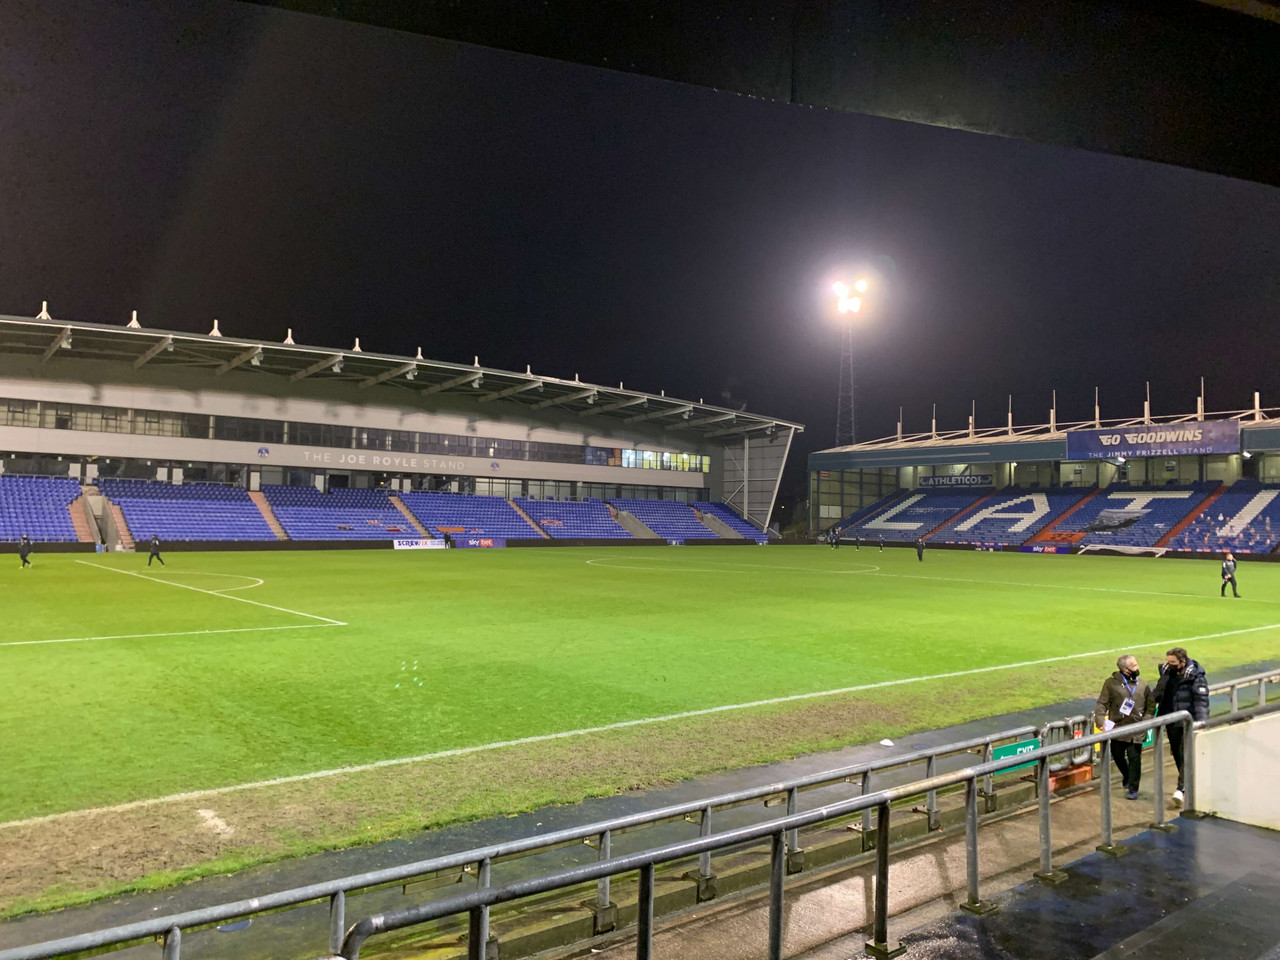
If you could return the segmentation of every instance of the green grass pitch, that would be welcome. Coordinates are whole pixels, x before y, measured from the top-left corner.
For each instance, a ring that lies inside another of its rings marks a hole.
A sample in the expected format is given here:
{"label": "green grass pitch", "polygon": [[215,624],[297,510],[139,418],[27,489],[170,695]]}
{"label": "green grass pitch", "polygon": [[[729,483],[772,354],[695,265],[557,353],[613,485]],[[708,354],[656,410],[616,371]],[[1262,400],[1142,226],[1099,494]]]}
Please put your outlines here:
{"label": "green grass pitch", "polygon": [[[0,822],[175,793],[723,706],[905,679],[969,671],[1134,645],[1151,671],[1166,645],[1180,639],[1207,665],[1272,656],[1280,630],[1280,568],[1265,563],[1241,567],[1242,600],[1219,599],[1216,563],[932,551],[918,564],[913,551],[845,547],[740,548],[170,553],[167,567],[146,567],[145,555],[36,555],[34,568],[20,572],[16,556],[0,573],[6,612],[0,659],[6,694],[0,701],[0,759]],[[898,688],[918,728],[949,721],[908,683]],[[998,713],[1019,698],[992,698],[989,712]]]}

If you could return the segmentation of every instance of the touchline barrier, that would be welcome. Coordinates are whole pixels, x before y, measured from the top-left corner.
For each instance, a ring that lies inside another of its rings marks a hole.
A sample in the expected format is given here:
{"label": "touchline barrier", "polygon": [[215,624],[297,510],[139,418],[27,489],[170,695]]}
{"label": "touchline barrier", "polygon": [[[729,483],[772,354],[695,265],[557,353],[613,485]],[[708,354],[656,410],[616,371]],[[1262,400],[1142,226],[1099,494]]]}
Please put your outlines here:
{"label": "touchline barrier", "polygon": [[[936,826],[938,791],[962,785],[965,793],[966,898],[961,908],[980,913],[993,908],[980,897],[977,851],[980,795],[992,799],[994,777],[1034,763],[1039,812],[1039,880],[1053,884],[1066,876],[1053,867],[1049,780],[1067,758],[1087,756],[1099,744],[1106,775],[1096,778],[1101,792],[1101,851],[1120,852],[1112,837],[1109,770],[1111,743],[1116,736],[1153,730],[1157,757],[1168,726],[1179,725],[1186,729],[1186,815],[1194,817],[1195,730],[1280,712],[1280,701],[1266,702],[1266,685],[1280,681],[1280,669],[1213,685],[1210,692],[1231,694],[1231,711],[1198,725],[1183,711],[1106,732],[1077,736],[1079,717],[1047,725],[1042,731],[1029,725],[878,761],[825,771],[744,790],[399,866],[41,943],[0,951],[0,960],[44,960],[111,951],[159,940],[162,960],[180,960],[182,934],[326,899],[329,905],[328,956],[357,960],[368,938],[449,917],[468,916],[468,960],[484,960],[490,951],[489,918],[492,907],[589,882],[597,884],[597,932],[612,930],[617,908],[610,902],[610,881],[617,875],[638,872],[640,885],[636,957],[641,960],[652,958],[654,874],[659,865],[697,857],[697,879],[714,882],[713,854],[767,840],[770,846],[769,960],[781,959],[785,876],[804,859],[799,840],[801,829],[860,814],[864,849],[876,849],[876,871],[873,936],[865,948],[871,957],[893,957],[899,949],[887,936],[891,804],[923,796],[931,830]],[[475,890],[346,923],[346,897],[349,893],[404,882],[456,867],[475,873]],[[496,886],[491,884],[494,862],[585,842],[597,848],[598,862]],[[685,820],[698,824],[698,838],[617,857],[610,854],[613,836],[640,827]],[[716,833],[711,830],[713,813],[749,803],[786,802],[787,812],[782,818]],[[800,796],[806,790],[842,783],[859,786],[857,797],[801,811]],[[924,777],[898,786],[873,791],[873,777],[915,765],[924,767]],[[1155,763],[1153,829],[1173,829],[1165,820],[1162,761]],[[994,748],[1044,733],[1038,748],[994,760]],[[981,762],[938,775],[939,759],[979,752]],[[1238,691],[1257,685],[1258,705],[1240,710]],[[1057,728],[1066,728],[1071,738],[1062,740]]]}

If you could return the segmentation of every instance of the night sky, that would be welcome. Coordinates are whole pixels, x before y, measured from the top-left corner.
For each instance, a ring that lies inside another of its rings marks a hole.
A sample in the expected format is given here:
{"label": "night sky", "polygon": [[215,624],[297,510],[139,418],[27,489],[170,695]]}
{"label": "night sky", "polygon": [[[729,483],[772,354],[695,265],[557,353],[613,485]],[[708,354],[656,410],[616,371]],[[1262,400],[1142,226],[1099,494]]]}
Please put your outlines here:
{"label": "night sky", "polygon": [[869,262],[885,280],[857,335],[859,439],[892,433],[902,404],[908,431],[927,429],[931,403],[938,403],[940,428],[962,428],[975,399],[979,425],[1001,426],[1010,392],[1018,422],[1043,422],[1055,387],[1061,420],[1092,416],[1093,386],[1102,386],[1103,417],[1140,415],[1144,381],[1150,380],[1156,414],[1193,411],[1199,376],[1207,377],[1210,410],[1280,402],[1275,329],[1280,313],[1280,189],[1160,165],[784,104],[233,3],[6,0],[0,21],[0,313],[34,315],[45,298],[55,318],[123,324],[136,308],[144,325],[206,333],[216,316],[225,334],[325,345],[404,353],[534,371],[733,405],[808,424],[793,453],[792,484],[800,479],[805,453],[833,443],[839,350],[829,283]]}

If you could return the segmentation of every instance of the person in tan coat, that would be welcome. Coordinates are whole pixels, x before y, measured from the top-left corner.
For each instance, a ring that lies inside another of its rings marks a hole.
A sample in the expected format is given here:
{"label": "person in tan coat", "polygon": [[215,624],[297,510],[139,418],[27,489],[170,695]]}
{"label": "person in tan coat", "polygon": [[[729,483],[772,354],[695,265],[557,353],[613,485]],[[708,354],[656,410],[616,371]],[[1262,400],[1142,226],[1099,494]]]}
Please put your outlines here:
{"label": "person in tan coat", "polygon": [[[1132,655],[1123,655],[1117,659],[1117,669],[1104,683],[1097,701],[1094,714],[1095,726],[1106,731],[1134,724],[1154,716],[1158,705],[1154,692],[1148,683],[1140,677],[1138,662]],[[1146,735],[1144,731],[1130,735],[1118,734],[1112,743],[1112,756],[1122,776],[1127,799],[1137,800],[1142,768],[1142,743]]]}

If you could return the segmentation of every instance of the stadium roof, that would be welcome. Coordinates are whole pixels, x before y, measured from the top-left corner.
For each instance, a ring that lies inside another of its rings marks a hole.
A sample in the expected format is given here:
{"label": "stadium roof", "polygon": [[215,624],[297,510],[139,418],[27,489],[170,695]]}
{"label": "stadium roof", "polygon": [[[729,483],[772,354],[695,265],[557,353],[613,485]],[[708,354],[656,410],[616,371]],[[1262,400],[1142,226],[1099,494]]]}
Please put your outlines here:
{"label": "stadium roof", "polygon": [[843,469],[969,463],[1028,462],[1066,459],[1066,437],[1069,431],[1165,425],[1203,421],[1237,420],[1241,422],[1242,449],[1265,451],[1280,449],[1280,408],[1256,407],[1243,410],[1117,419],[1102,419],[995,428],[958,430],[896,435],[810,453],[808,461],[810,470]]}
{"label": "stadium roof", "polygon": [[623,422],[645,422],[661,428],[699,433],[708,438],[737,436],[780,429],[804,430],[801,424],[737,410],[617,387],[534,374],[528,369],[521,373],[474,365],[459,364],[412,357],[361,351],[358,340],[352,350],[298,345],[289,339],[281,343],[223,336],[216,327],[208,336],[142,327],[78,323],[46,317],[30,318],[0,315],[0,348],[10,353],[38,356],[42,366],[61,357],[127,363],[134,369],[149,366],[201,368],[219,376],[233,369],[293,381],[314,378],[366,388],[381,384],[423,397],[439,393],[459,394],[483,404],[492,401],[518,404],[530,410],[558,407],[585,417],[600,417]]}

